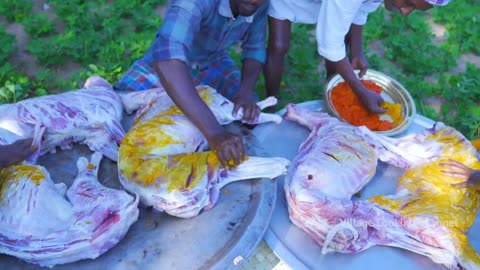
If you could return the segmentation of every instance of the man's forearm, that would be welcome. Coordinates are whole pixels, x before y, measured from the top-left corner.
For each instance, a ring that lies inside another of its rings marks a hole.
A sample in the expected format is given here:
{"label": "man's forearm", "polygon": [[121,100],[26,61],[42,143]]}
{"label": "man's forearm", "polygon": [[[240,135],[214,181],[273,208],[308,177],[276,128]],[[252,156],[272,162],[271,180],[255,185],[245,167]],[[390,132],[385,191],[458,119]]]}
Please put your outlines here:
{"label": "man's forearm", "polygon": [[262,63],[256,60],[247,58],[243,62],[241,76],[241,88],[244,89],[254,92],[255,87],[260,71],[261,73],[262,67]]}
{"label": "man's forearm", "polygon": [[340,74],[345,81],[352,89],[356,95],[358,95],[365,89],[363,85],[358,78],[354,72],[354,71],[347,58],[346,57],[341,60],[337,62],[333,62],[337,72]]}
{"label": "man's forearm", "polygon": [[154,63],[154,68],[158,75],[162,84],[170,97],[178,107],[195,125],[207,138],[211,137],[223,131],[223,127],[220,125],[211,111],[197,93],[190,76],[188,68],[185,63],[179,60],[165,60]]}
{"label": "man's forearm", "polygon": [[348,34],[349,38],[349,43],[350,51],[352,55],[361,55],[363,52],[363,43],[362,45],[363,39],[363,27],[362,25],[358,25],[352,24],[351,26]]}

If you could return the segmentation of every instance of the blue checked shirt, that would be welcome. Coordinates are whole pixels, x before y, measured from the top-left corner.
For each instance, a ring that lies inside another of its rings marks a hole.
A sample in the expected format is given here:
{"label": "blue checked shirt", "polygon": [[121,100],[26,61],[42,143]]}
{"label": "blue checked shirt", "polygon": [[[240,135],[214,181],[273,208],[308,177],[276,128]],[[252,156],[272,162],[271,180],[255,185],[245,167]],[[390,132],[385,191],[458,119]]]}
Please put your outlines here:
{"label": "blue checked shirt", "polygon": [[233,18],[229,0],[171,0],[162,26],[158,31],[155,39],[145,57],[148,62],[155,62],[160,60],[177,59],[183,61],[189,65],[197,64],[205,65],[214,60],[224,57],[228,52],[228,48],[240,41],[243,52],[242,59],[251,58],[264,64],[266,56],[265,42],[266,34],[266,17],[268,6],[268,1],[261,6],[254,14],[248,17],[240,16]]}

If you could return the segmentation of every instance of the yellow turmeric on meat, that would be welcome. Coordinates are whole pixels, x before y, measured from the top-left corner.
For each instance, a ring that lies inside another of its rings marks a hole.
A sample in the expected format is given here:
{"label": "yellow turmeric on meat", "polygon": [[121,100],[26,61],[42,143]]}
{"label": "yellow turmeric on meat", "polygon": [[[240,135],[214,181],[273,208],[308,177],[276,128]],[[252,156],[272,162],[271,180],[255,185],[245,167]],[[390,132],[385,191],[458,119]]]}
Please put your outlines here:
{"label": "yellow turmeric on meat", "polygon": [[476,151],[480,151],[480,138],[476,139],[475,139],[471,141],[472,145],[478,150]]}

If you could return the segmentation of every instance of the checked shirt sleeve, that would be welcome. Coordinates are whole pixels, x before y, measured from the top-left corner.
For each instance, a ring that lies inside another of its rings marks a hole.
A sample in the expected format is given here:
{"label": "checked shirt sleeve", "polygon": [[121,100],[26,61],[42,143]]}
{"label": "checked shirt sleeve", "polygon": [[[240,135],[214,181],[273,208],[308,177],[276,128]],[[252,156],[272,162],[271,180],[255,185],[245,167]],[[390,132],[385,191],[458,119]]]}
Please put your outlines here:
{"label": "checked shirt sleeve", "polygon": [[244,39],[242,43],[242,49],[243,51],[242,60],[248,58],[254,59],[264,64],[266,60],[266,50],[265,46],[266,40],[266,23],[267,5],[263,5],[260,10],[256,13],[253,21],[248,32],[246,34]]}
{"label": "checked shirt sleeve", "polygon": [[188,50],[191,46],[195,35],[200,29],[200,23],[202,15],[202,9],[201,5],[202,1],[182,0],[172,0],[161,27],[157,33],[156,37],[150,48],[147,58],[153,62],[175,59],[188,63]]}

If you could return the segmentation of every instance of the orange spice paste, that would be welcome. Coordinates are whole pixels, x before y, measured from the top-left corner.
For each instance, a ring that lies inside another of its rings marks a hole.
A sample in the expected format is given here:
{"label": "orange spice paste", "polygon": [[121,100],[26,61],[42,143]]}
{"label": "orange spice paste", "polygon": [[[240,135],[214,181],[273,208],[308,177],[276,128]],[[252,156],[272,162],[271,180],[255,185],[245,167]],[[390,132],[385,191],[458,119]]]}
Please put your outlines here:
{"label": "orange spice paste", "polygon": [[[400,104],[393,104],[385,102],[381,107],[387,109],[387,114],[392,118],[392,122],[380,119],[380,114],[371,113],[365,108],[356,95],[346,82],[341,82],[332,89],[331,97],[334,107],[341,117],[354,126],[360,126],[364,125],[371,130],[378,131],[386,131],[392,129],[398,122],[402,120]],[[369,90],[379,94],[382,92],[382,88],[370,80],[360,80],[365,86]]]}

